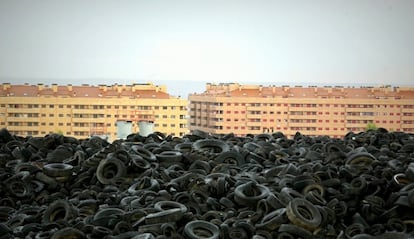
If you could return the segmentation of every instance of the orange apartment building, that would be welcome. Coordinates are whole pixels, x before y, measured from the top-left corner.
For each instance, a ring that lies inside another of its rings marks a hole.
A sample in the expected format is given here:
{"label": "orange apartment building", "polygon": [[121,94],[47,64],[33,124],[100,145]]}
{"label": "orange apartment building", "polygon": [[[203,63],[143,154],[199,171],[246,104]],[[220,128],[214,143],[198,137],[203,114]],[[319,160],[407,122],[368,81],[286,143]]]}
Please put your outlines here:
{"label": "orange apartment building", "polygon": [[127,85],[108,85],[91,86],[87,85],[75,86],[69,85],[63,86],[55,84],[49,86],[41,84],[35,85],[13,85],[5,82],[0,88],[0,128],[6,127],[11,133],[21,136],[43,136],[50,133],[60,133],[78,138],[84,138],[94,135],[104,136],[111,140],[119,138],[117,134],[120,123],[129,123],[134,133],[139,132],[138,122],[147,122],[152,124],[153,130],[177,136],[181,136],[187,133],[187,100],[167,94],[165,86],[156,86],[151,83]]}
{"label": "orange apartment building", "polygon": [[365,131],[368,124],[373,123],[378,127],[383,127],[390,131],[401,131],[414,133],[414,88],[406,87],[393,87],[389,86],[379,87],[323,87],[311,86],[307,87],[297,86],[276,86],[242,85],[236,83],[216,84],[207,83],[205,93],[197,93],[189,95],[190,109],[189,130],[197,129],[216,134],[224,134],[232,132],[241,136],[248,134],[270,133],[280,131],[291,138],[298,131],[308,136],[326,135],[332,137],[342,137],[350,131],[356,132]]}

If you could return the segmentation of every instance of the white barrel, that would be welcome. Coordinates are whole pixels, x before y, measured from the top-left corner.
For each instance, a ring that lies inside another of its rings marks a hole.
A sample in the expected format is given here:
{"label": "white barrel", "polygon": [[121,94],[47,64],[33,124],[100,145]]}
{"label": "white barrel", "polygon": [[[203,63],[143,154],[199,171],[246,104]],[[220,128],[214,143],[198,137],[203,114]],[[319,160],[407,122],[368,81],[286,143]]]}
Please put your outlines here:
{"label": "white barrel", "polygon": [[127,136],[132,133],[132,122],[130,121],[118,121],[116,122],[117,128],[117,138],[122,139],[126,139]]}
{"label": "white barrel", "polygon": [[145,137],[154,132],[154,123],[150,121],[140,121],[138,122],[139,130],[139,135],[143,136]]}

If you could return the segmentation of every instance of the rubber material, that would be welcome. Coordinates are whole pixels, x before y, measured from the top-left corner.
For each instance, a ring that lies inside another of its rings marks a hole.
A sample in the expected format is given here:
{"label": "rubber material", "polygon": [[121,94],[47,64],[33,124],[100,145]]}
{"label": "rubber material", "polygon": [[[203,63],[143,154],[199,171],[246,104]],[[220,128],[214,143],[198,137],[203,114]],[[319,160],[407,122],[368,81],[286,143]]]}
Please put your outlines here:
{"label": "rubber material", "polygon": [[299,226],[309,230],[314,230],[318,228],[322,222],[322,218],[318,210],[313,204],[306,200],[301,198],[295,198],[290,202],[286,208],[286,212],[287,216],[291,222]]}
{"label": "rubber material", "polygon": [[197,239],[201,238],[208,239],[218,239],[220,234],[219,229],[217,226],[209,222],[201,220],[195,220],[195,221],[188,222],[184,228],[184,232],[187,237],[191,239]]}

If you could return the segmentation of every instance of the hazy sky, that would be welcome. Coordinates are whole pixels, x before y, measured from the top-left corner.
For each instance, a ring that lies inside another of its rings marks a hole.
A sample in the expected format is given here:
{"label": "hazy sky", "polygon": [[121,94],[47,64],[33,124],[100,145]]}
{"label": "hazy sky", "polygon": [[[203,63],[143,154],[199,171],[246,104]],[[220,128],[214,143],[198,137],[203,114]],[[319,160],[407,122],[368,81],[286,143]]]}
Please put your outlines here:
{"label": "hazy sky", "polygon": [[[373,85],[386,84],[399,85],[403,84],[414,85],[414,0],[308,0],[298,1],[292,0],[129,0],[0,0],[0,80],[13,82],[75,84],[83,83],[98,84],[125,83],[153,81],[153,83],[174,81],[221,82],[270,82],[274,84],[322,84],[326,85],[347,84],[358,84]],[[172,86],[186,91],[194,89],[183,83]]]}

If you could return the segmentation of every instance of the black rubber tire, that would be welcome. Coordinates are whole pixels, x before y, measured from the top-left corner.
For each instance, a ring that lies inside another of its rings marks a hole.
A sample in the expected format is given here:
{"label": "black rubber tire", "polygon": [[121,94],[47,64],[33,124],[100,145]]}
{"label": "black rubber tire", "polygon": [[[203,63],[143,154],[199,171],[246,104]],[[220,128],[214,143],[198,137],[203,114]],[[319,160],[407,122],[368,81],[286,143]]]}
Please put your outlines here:
{"label": "black rubber tire", "polygon": [[81,231],[75,228],[71,227],[65,227],[53,233],[53,234],[51,237],[51,239],[84,239],[86,238],[85,234]]}
{"label": "black rubber tire", "polygon": [[185,235],[190,239],[198,239],[202,238],[205,239],[218,239],[220,234],[219,228],[215,225],[212,223],[206,221],[200,220],[196,220],[190,222],[185,225],[184,230]]}
{"label": "black rubber tire", "polygon": [[[251,181],[244,184],[242,184],[236,187],[234,191],[234,198],[236,203],[243,206],[248,206],[255,207],[258,201],[262,199],[267,198],[270,192],[268,188],[266,186],[258,184],[252,181]],[[253,196],[248,194],[253,193]]]}
{"label": "black rubber tire", "polygon": [[223,141],[219,140],[211,139],[202,139],[204,140],[199,140],[193,143],[192,147],[194,151],[201,153],[205,153],[215,155],[221,154],[221,153],[229,151],[230,149],[229,145]]}
{"label": "black rubber tire", "polygon": [[125,176],[126,174],[126,168],[123,162],[116,158],[111,157],[113,158],[107,158],[103,160],[101,160],[96,170],[96,176],[99,182],[103,184],[110,184],[114,183],[114,180],[118,179]]}
{"label": "black rubber tire", "polygon": [[59,220],[68,221],[72,219],[77,216],[76,210],[73,207],[68,201],[60,199],[59,199],[50,204],[49,206],[43,214],[43,219],[41,220],[45,223],[49,223],[59,221]]}
{"label": "black rubber tire", "polygon": [[321,215],[318,209],[311,203],[305,199],[301,198],[295,198],[291,201],[290,201],[286,208],[286,213],[289,219],[292,223],[308,230],[312,231],[316,229],[321,225],[322,219]]}
{"label": "black rubber tire", "polygon": [[273,231],[275,230],[282,224],[288,223],[288,219],[286,213],[286,208],[281,208],[276,210],[275,210],[265,215],[260,222],[261,223],[256,224],[256,227],[259,228],[264,229],[268,231]]}
{"label": "black rubber tire", "polygon": [[43,171],[47,176],[54,177],[67,177],[72,176],[73,170],[74,167],[72,165],[63,163],[51,163],[43,166]]}

